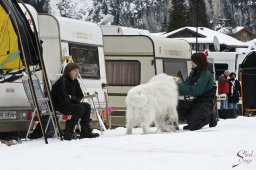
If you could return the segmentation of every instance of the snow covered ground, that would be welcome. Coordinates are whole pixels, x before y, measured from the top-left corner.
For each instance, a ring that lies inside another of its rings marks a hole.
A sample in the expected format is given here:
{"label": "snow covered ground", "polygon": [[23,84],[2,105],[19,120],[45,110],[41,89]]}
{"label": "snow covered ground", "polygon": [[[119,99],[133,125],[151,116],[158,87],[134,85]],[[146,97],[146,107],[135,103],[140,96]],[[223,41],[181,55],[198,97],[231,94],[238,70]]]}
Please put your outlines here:
{"label": "snow covered ground", "polygon": [[[133,135],[125,135],[125,128],[118,128],[113,130],[109,130],[98,138],[94,139],[86,139],[70,141],[60,141],[57,139],[49,139],[49,144],[45,145],[43,139],[25,141],[21,144],[15,145],[9,147],[5,145],[0,145],[0,170],[28,170],[32,169],[39,170],[106,170],[196,170],[256,170],[256,117],[239,117],[235,119],[220,120],[218,126],[214,128],[205,127],[197,131],[179,131],[175,133],[171,133],[142,135],[142,129],[136,128]],[[152,127],[152,131],[157,130]],[[232,165],[237,165],[233,169]]]}

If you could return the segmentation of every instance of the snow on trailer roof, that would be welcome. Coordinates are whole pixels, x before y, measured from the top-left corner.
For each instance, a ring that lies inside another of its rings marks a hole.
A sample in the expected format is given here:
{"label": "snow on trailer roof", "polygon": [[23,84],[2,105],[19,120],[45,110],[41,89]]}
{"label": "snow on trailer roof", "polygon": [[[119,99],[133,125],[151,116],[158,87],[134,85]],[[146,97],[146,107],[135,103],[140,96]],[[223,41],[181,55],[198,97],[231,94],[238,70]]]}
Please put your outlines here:
{"label": "snow on trailer roof", "polygon": [[[221,33],[217,31],[212,30],[208,28],[202,27],[198,27],[198,34],[200,34],[205,37],[198,37],[198,43],[213,43],[214,36],[216,36],[217,37],[220,44],[222,45],[226,45],[232,47],[242,48],[246,48],[249,46],[244,43],[232,37],[225,34]],[[184,27],[168,33],[167,33],[161,36],[162,37],[167,37],[176,33],[183,31],[187,29],[191,31],[196,33],[196,27]],[[196,37],[186,38],[182,37],[182,39],[186,40],[190,43],[196,43]]]}
{"label": "snow on trailer roof", "polygon": [[102,29],[103,35],[150,35],[150,32],[147,30],[135,28],[119,26],[117,25],[100,25],[101,29]]}
{"label": "snow on trailer roof", "polygon": [[64,17],[56,17],[59,23],[60,27],[61,40],[68,41],[84,43],[98,45],[103,45],[102,31],[101,30],[99,26],[95,23],[78,20],[68,18]]}

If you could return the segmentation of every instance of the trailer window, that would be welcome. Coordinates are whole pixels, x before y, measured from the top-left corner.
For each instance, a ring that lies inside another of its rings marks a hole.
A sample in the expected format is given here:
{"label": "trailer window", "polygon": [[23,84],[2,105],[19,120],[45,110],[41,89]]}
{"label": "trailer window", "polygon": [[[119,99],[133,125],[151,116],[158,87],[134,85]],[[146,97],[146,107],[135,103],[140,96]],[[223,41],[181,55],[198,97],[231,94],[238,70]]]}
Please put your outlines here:
{"label": "trailer window", "polygon": [[106,60],[106,72],[107,82],[109,85],[116,86],[135,86],[140,84],[140,72],[141,66],[139,62],[140,61],[122,61]]}
{"label": "trailer window", "polygon": [[223,74],[225,70],[228,70],[228,64],[222,63],[216,63],[214,64],[215,66],[216,80],[217,80],[219,76]]}
{"label": "trailer window", "polygon": [[80,68],[80,73],[82,78],[88,78],[99,79],[100,77],[99,57],[98,52],[98,48],[96,47],[90,46],[86,46],[74,44],[70,44],[70,54],[72,57],[74,61],[74,62],[78,64]]}
{"label": "trailer window", "polygon": [[163,67],[164,73],[169,74],[167,75],[178,76],[178,72],[180,72],[185,80],[188,76],[187,64],[187,60],[177,59],[164,59],[163,62]]}

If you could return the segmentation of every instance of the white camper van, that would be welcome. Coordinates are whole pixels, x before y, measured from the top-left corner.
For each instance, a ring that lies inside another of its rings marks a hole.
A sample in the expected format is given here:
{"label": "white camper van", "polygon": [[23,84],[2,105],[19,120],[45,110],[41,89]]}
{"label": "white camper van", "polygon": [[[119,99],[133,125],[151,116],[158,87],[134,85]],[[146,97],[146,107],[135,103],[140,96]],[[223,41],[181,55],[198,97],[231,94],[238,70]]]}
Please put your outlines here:
{"label": "white camper van", "polygon": [[126,107],[125,102],[125,98],[129,89],[140,84],[146,83],[153,76],[160,73],[168,73],[166,74],[177,76],[177,72],[181,71],[185,78],[186,78],[191,68],[190,60],[191,54],[191,50],[189,45],[186,41],[182,40],[154,37],[139,35],[103,35],[104,43],[104,48],[106,64],[106,69],[108,88],[109,105],[113,107],[113,112],[111,118],[112,122],[112,126],[125,126],[125,113]]}
{"label": "white camper van", "polygon": [[239,78],[239,73],[240,65],[248,53],[249,52],[209,52],[209,57],[213,59],[214,61],[214,65],[216,74],[215,79],[217,80],[220,75],[224,73],[225,70],[229,70],[230,72],[234,72],[236,73],[238,78]]}
{"label": "white camper van", "polygon": [[[31,116],[32,110],[30,106],[26,97],[25,93],[21,80],[19,80],[9,83],[1,83],[0,86],[0,133],[3,132],[25,131],[28,129],[29,125],[29,121],[31,120]],[[38,14],[34,7],[30,5],[26,4],[26,6],[29,10],[32,15],[36,25],[35,25],[38,31]],[[23,5],[19,4],[27,19],[33,31],[32,20],[29,14]]]}
{"label": "white camper van", "polygon": [[[106,82],[105,63],[103,49],[103,43],[102,32],[100,28],[97,24],[65,18],[51,16],[53,15],[43,14],[37,15],[33,14],[33,16],[38,23],[39,38],[43,41],[43,56],[47,73],[51,78],[55,75],[60,74],[61,68],[63,64],[63,57],[72,56],[73,60],[79,65],[81,69],[80,73],[88,92],[93,93],[97,92],[100,100],[101,107],[105,107],[105,94],[107,94],[107,89],[105,88]],[[18,80],[14,82],[1,84],[0,89],[0,132],[25,131],[28,129],[31,109],[24,91],[21,80]]]}

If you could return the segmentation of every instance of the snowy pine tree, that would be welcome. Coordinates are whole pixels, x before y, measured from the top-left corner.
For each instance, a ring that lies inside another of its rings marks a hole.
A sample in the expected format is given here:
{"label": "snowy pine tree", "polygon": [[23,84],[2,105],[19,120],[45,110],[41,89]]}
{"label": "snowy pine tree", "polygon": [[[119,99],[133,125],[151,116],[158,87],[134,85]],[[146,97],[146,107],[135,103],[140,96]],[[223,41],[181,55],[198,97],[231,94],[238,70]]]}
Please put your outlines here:
{"label": "snowy pine tree", "polygon": [[195,26],[202,27],[210,27],[209,21],[208,18],[206,11],[206,6],[204,0],[190,0],[189,3],[188,22],[188,26],[190,26],[197,27]]}
{"label": "snowy pine tree", "polygon": [[167,27],[168,32],[187,26],[188,22],[187,16],[188,18],[187,11],[187,6],[185,2],[185,0],[172,0],[171,7],[169,13],[170,14],[169,18],[168,29]]}

